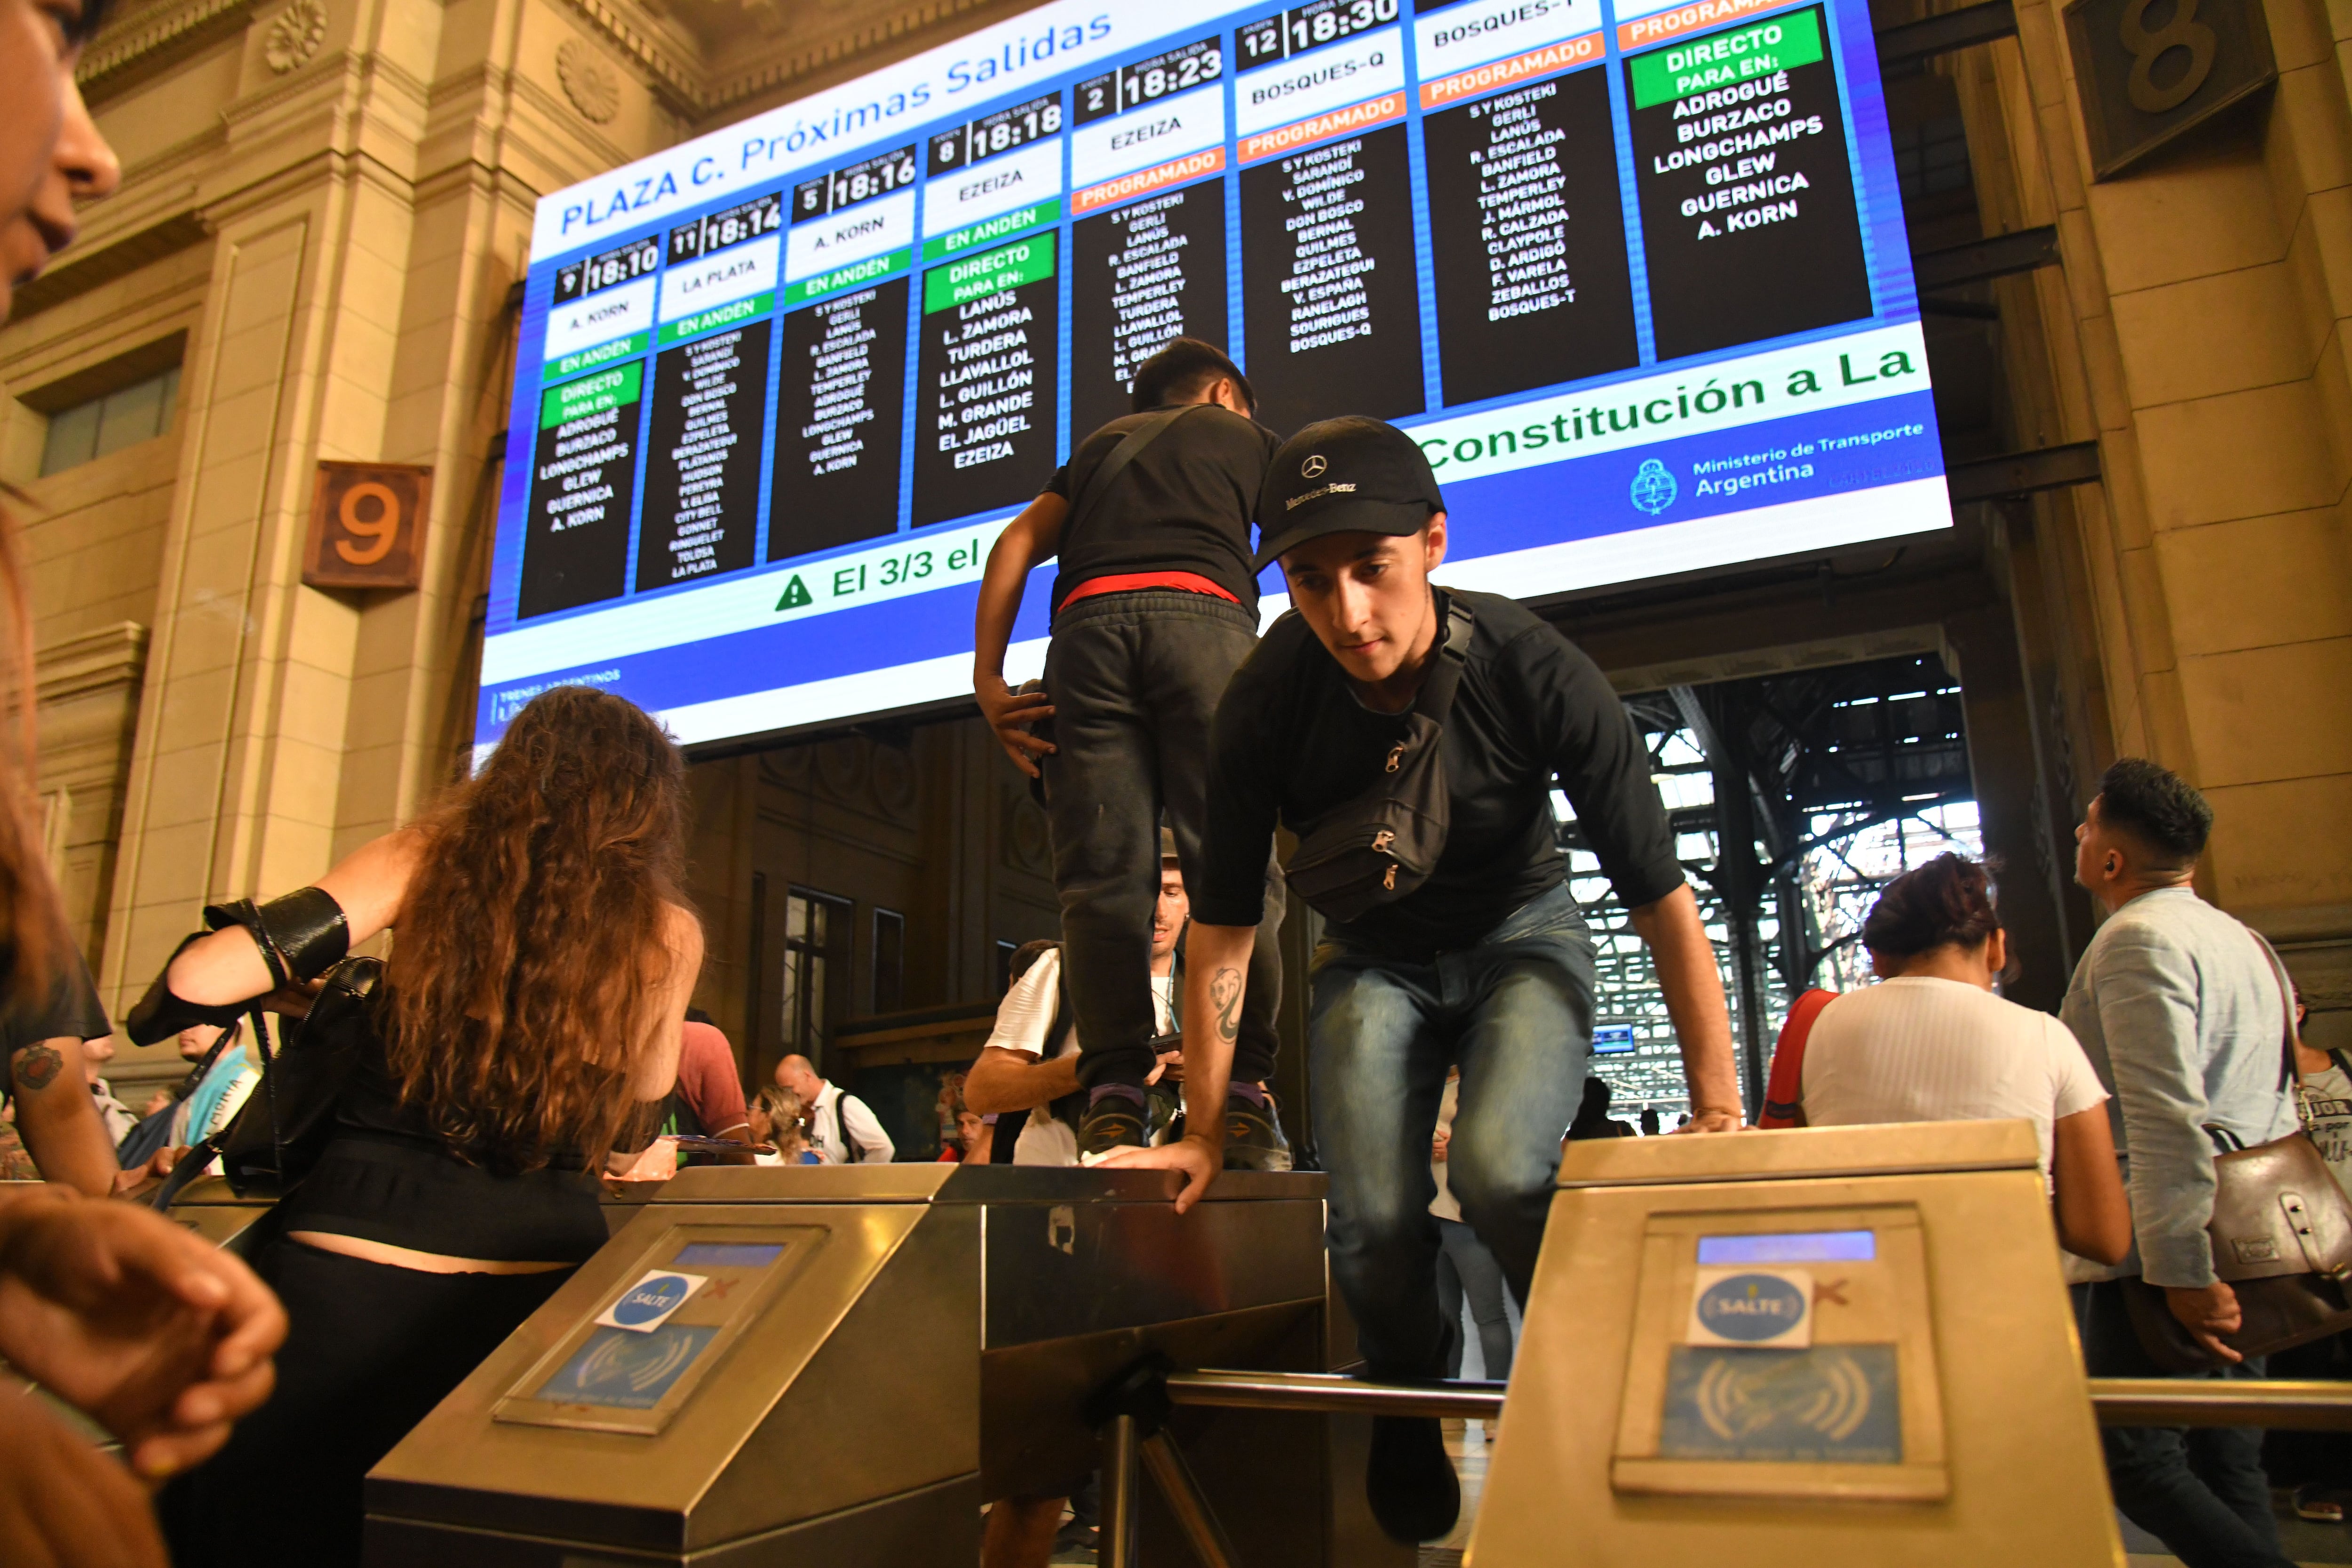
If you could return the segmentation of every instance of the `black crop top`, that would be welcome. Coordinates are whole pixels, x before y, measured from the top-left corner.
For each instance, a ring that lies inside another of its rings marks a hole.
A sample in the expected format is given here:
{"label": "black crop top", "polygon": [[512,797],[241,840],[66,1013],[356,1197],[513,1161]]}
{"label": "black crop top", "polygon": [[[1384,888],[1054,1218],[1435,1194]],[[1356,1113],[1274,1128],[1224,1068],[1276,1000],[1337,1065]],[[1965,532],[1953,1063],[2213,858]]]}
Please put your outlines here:
{"label": "black crop top", "polygon": [[462,1148],[435,1131],[420,1107],[403,1104],[378,1043],[372,1038],[357,1070],[337,1102],[337,1130],[314,1168],[282,1204],[284,1228],[339,1234],[433,1254],[497,1261],[583,1262],[608,1239],[596,1177],[576,1158],[531,1171],[504,1171],[481,1150]]}

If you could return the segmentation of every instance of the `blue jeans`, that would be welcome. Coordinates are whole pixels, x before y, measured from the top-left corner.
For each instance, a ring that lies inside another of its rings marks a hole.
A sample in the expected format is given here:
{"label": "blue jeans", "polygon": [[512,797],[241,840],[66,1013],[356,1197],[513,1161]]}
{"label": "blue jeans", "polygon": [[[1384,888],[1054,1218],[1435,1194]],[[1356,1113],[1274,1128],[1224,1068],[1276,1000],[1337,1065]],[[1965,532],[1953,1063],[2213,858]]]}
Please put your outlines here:
{"label": "blue jeans", "polygon": [[[2283,1552],[2262,1459],[2263,1433],[2254,1428],[2102,1427],[2101,1437],[2115,1501],[2124,1515],[2163,1542],[2189,1568],[2292,1568]],[[2265,1370],[2261,1357],[2207,1373],[2168,1373],[2145,1353],[2131,1325],[2119,1280],[2072,1288],[2087,1372],[2093,1377],[2262,1378]]]}
{"label": "blue jeans", "polygon": [[1309,1044],[1314,1125],[1329,1180],[1328,1249],[1333,1278],[1358,1322],[1360,1348],[1375,1377],[1423,1377],[1442,1373],[1446,1342],[1434,1286],[1441,1232],[1428,1207],[1435,1194],[1429,1152],[1448,1068],[1459,1063],[1462,1082],[1448,1161],[1450,1191],[1524,1304],[1541,1243],[1564,1132],[1580,1105],[1591,1041],[1595,952],[1576,902],[1564,883],[1524,906],[1469,946],[1421,963],[1391,959],[1337,938],[1319,946],[1310,968]]}

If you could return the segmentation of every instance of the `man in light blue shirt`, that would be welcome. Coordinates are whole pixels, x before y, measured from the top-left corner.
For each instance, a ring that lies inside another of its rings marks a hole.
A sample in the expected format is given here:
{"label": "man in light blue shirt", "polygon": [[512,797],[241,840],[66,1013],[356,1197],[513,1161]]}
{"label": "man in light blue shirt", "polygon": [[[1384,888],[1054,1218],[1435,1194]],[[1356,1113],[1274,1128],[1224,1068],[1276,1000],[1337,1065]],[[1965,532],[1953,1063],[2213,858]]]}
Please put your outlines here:
{"label": "man in light blue shirt", "polygon": [[[2207,1228],[2215,1194],[2213,1126],[2252,1147],[2297,1131],[2285,1043],[2287,1001],[2266,944],[2243,924],[2201,900],[2189,885],[2213,819],[2202,795],[2174,774],[2143,759],[2122,759],[2107,771],[2077,833],[2076,879],[2104,906],[2107,916],[2077,966],[2061,1012],[2112,1096],[2108,1105],[2133,1209],[2136,1247],[2124,1262],[2075,1290],[2087,1365],[2093,1376],[2164,1376],[2136,1339],[2123,1295],[2134,1275],[2162,1289],[2170,1312],[2224,1365],[2210,1375],[2261,1376],[2260,1361],[2242,1358],[2220,1340],[2242,1325],[2234,1291],[2215,1275]],[[2256,1429],[2105,1428],[2103,1440],[2116,1505],[2194,1568],[2284,1568]]]}

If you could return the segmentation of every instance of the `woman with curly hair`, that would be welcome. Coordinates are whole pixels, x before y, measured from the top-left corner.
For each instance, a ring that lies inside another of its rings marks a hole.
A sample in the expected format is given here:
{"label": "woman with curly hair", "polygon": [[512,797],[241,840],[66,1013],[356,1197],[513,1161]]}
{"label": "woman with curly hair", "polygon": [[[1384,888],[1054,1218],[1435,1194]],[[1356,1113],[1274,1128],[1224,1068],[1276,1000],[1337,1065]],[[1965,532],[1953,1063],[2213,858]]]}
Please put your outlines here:
{"label": "woman with curly hair", "polygon": [[176,1563],[359,1563],[364,1473],[607,1239],[595,1173],[671,1089],[704,941],[679,889],[686,795],[680,755],[656,721],[617,696],[570,686],[544,692],[521,711],[480,773],[418,823],[367,844],[319,880],[182,948],[163,975],[160,1006],[194,1016],[232,1014],[254,998],[317,974],[381,931],[395,936],[361,1064],[337,1103],[333,1140],[280,1206],[282,1235],[256,1261],[286,1304],[291,1324],[276,1395],[212,1464],[175,1483],[162,1506]]}

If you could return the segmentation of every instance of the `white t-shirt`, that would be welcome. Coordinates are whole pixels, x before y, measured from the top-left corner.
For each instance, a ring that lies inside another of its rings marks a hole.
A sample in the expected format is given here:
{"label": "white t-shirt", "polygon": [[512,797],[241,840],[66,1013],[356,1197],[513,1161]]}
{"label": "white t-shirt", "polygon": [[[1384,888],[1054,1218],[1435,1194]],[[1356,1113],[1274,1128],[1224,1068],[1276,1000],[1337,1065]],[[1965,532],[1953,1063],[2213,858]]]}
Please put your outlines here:
{"label": "white t-shirt", "polygon": [[2052,1165],[2053,1121],[2101,1105],[2107,1097],[2077,1039],[2058,1018],[2007,1001],[1976,985],[1938,977],[1898,977],[1837,997],[1826,1005],[1814,1022],[1804,1053],[1801,1099],[1810,1126],[2022,1118],[2033,1123],[2046,1184]]}
{"label": "white t-shirt", "polygon": [[[1016,1051],[1034,1059],[1045,1059],[1047,1036],[1058,1005],[1061,949],[1047,949],[1008,990],[984,1047]],[[1041,1107],[1019,1125],[1013,1164],[1068,1166],[1079,1164],[1074,1131]],[[1157,1034],[1171,1032],[1175,980],[1173,975],[1150,977]],[[1067,1026],[1052,1056],[1056,1059],[1078,1054],[1080,1047],[1074,1023]],[[1000,1137],[1007,1128],[1006,1117],[997,1122]]]}
{"label": "white t-shirt", "polygon": [[2319,1072],[2302,1074],[2298,1090],[2298,1109],[2303,1126],[2327,1162],[2340,1184],[2352,1193],[2352,1073],[2347,1073],[2342,1054],[2331,1053],[2330,1066]]}

